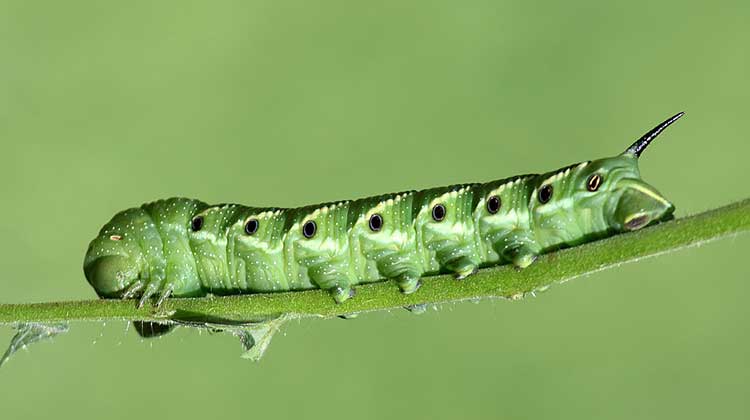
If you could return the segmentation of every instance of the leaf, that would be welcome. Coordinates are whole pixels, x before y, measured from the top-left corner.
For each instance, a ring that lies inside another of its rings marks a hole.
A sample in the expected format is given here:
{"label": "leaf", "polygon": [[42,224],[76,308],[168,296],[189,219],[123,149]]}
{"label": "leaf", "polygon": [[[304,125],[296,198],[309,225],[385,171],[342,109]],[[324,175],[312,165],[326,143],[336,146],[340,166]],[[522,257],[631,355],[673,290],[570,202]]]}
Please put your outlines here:
{"label": "leaf", "polygon": [[0,360],[0,366],[6,362],[12,355],[20,349],[25,348],[31,344],[49,339],[55,336],[68,331],[69,327],[67,323],[55,323],[51,324],[33,323],[20,323],[15,327],[18,331],[12,339],[7,350]]}
{"label": "leaf", "polygon": [[244,359],[248,359],[254,362],[258,362],[262,357],[270,344],[273,335],[277,332],[280,325],[273,322],[269,322],[253,328],[248,328],[240,330],[229,330],[232,334],[239,338],[244,351],[240,357]]}

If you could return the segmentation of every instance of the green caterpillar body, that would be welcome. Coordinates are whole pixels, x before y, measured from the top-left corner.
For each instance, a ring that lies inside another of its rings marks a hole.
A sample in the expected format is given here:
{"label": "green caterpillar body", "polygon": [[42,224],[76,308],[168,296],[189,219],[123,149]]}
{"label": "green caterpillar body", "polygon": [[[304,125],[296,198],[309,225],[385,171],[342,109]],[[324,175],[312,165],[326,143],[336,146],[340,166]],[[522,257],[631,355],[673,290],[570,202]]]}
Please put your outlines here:
{"label": "green caterpillar body", "polygon": [[140,298],[140,304],[157,295],[159,305],[168,295],[177,297],[300,290],[318,288],[329,290],[338,304],[353,296],[354,285],[395,278],[404,294],[417,291],[420,277],[443,272],[453,273],[461,279],[483,266],[510,263],[520,268],[528,267],[540,254],[565,246],[572,246],[620,232],[634,230],[671,217],[675,207],[639,176],[638,156],[661,131],[681,116],[682,112],[658,125],[618,156],[581,163],[548,173],[527,175],[479,184],[468,184],[398,193],[291,209],[249,207],[236,204],[209,205],[197,200],[178,198],[157,201],[118,213],[90,244],[83,266],[87,279],[101,298]]}

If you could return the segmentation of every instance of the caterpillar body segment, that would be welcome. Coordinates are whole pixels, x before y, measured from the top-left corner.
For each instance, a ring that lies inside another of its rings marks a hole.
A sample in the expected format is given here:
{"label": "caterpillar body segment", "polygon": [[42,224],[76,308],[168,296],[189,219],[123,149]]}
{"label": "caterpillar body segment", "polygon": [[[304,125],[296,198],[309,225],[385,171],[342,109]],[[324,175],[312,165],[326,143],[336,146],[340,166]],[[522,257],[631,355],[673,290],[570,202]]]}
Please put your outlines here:
{"label": "caterpillar body segment", "polygon": [[209,205],[197,200],[178,198],[161,200],[121,212],[105,225],[90,245],[83,264],[86,277],[99,295],[106,298],[140,297],[141,304],[153,296],[158,297],[157,304],[170,295],[177,297],[302,290],[316,288],[328,290],[338,304],[354,296],[354,286],[384,279],[395,279],[404,293],[416,292],[421,276],[447,272],[463,279],[483,266],[510,263],[522,269],[533,263],[540,254],[565,246],[572,246],[624,231],[634,230],[670,217],[675,207],[640,177],[637,159],[654,137],[683,114],[678,114],[650,131],[620,155],[577,164],[544,174],[530,174],[486,183],[464,184],[288,209],[250,207],[237,204]]}

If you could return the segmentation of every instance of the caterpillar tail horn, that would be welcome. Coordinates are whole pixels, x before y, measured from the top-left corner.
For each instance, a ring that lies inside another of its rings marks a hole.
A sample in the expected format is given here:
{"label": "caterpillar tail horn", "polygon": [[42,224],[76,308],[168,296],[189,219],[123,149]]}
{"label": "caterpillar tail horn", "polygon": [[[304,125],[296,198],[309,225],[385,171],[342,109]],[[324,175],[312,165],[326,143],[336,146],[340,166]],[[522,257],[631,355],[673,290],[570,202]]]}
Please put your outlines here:
{"label": "caterpillar tail horn", "polygon": [[665,129],[684,115],[684,112],[679,112],[661,123],[646,133],[629,147],[623,154],[630,154],[638,158],[653,140]]}

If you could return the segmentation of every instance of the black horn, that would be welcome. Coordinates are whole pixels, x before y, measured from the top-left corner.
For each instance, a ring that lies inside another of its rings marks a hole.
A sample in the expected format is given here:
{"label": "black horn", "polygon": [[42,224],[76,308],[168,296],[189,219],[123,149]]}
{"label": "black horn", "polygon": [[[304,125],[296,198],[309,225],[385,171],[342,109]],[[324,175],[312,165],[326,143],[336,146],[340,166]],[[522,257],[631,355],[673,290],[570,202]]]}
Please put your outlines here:
{"label": "black horn", "polygon": [[646,133],[629,147],[624,153],[628,153],[632,154],[636,157],[640,157],[641,154],[656,137],[666,128],[684,115],[684,112],[680,112],[661,123]]}

